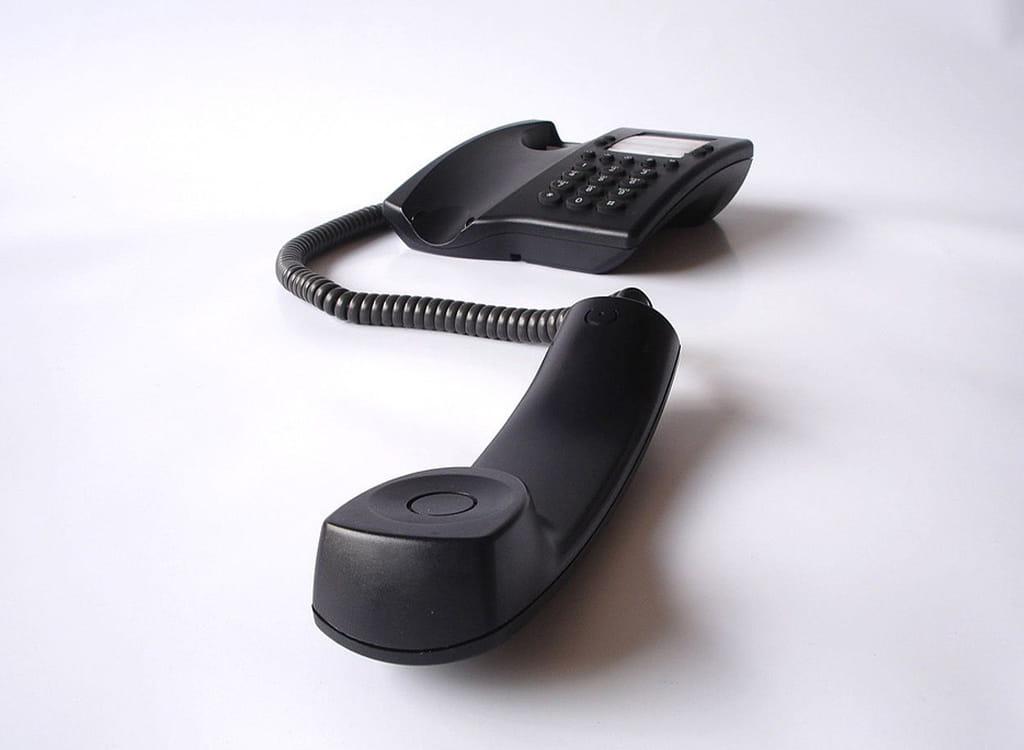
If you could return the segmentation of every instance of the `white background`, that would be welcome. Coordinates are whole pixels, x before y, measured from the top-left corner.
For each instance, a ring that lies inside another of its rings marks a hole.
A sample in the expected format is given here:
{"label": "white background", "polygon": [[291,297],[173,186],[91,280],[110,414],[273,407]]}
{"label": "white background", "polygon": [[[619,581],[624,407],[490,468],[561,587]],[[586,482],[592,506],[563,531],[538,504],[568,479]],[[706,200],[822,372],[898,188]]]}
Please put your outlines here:
{"label": "white background", "polygon": [[[5,3],[0,12],[0,253],[2,461],[0,468],[0,736],[9,748],[524,748],[1016,748],[1024,735],[1024,468],[1024,177],[1020,147],[1024,111],[1024,8],[1019,0],[738,2],[296,3],[285,5],[248,3]],[[338,647],[314,628],[309,608],[313,558],[321,518],[363,489],[412,470],[471,463],[517,402],[539,364],[543,349],[439,334],[347,326],[294,299],[277,285],[272,268],[278,246],[307,227],[382,198],[433,156],[483,129],[531,117],[554,120],[567,141],[629,126],[751,137],[757,153],[747,184],[715,225],[664,234],[643,256],[610,277],[416,254],[389,235],[332,256],[325,268],[348,287],[550,307],[637,284],[676,326],[685,351],[670,402],[646,460],[608,527],[558,596],[508,644],[474,661],[417,669],[373,662]]]}

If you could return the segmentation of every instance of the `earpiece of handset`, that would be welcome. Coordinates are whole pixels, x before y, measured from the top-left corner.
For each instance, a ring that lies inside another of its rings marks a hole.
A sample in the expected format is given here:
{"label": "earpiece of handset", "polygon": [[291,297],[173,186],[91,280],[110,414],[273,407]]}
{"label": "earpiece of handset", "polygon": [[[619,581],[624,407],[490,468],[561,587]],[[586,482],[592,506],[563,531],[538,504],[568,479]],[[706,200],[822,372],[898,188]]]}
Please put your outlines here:
{"label": "earpiece of handset", "polygon": [[660,416],[672,382],[680,346],[674,330],[638,290],[629,289],[615,296],[582,300],[569,311],[534,380],[512,415],[472,467],[439,469],[411,474],[382,484],[354,498],[324,520],[317,558],[313,599],[315,621],[330,638],[361,654],[398,664],[444,663],[481,653],[509,636],[553,587],[599,527],[639,463]]}

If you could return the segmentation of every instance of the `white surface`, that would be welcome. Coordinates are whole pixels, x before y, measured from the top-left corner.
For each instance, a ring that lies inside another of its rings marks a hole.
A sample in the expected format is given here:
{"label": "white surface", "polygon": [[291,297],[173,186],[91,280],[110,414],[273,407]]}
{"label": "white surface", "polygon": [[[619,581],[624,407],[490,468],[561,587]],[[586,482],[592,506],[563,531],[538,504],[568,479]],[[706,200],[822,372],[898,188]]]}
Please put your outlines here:
{"label": "white surface", "polygon": [[[1024,350],[1024,181],[1019,143],[1024,112],[1024,15],[1020,2],[725,2],[713,3],[563,3],[525,2],[503,10],[478,3],[170,4],[29,4],[4,6],[0,50],[4,73],[0,192],[3,465],[0,475],[0,733],[7,748],[359,747],[1018,748],[1024,733],[1024,510]],[[748,182],[716,225],[663,236],[645,258],[610,277],[419,255],[387,236],[331,258],[330,273],[351,286],[535,306],[556,305],[638,284],[677,327],[685,354],[660,431],[612,522],[560,594],[505,647],[468,663],[410,669],[367,661],[331,643],[313,627],[309,607],[313,555],[321,518],[359,491],[408,471],[471,462],[519,399],[544,353],[540,348],[340,324],[285,294],[271,272],[277,247],[305,227],[381,198],[427,160],[473,133],[525,117],[551,118],[570,141],[624,125],[751,137],[757,151]]]}

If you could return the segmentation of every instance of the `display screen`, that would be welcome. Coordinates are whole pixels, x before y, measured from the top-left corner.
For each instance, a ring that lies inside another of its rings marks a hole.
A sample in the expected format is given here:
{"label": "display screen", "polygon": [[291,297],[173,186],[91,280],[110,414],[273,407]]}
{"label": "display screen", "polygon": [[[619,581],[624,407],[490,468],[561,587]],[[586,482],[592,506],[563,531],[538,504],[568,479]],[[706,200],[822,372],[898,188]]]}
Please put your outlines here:
{"label": "display screen", "polygon": [[692,151],[709,142],[705,140],[689,139],[666,136],[642,134],[628,137],[617,142],[606,150],[614,152],[623,152],[633,154],[659,157],[678,158]]}

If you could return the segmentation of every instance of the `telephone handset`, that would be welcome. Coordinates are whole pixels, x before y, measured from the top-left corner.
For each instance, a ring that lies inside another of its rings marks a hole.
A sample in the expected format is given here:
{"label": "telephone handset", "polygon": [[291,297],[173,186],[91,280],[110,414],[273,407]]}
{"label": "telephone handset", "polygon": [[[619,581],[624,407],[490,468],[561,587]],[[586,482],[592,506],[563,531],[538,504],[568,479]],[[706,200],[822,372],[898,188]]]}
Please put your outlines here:
{"label": "telephone handset", "polygon": [[276,258],[277,279],[293,294],[335,317],[358,324],[426,329],[509,341],[552,344],[533,382],[508,421],[472,466],[419,472],[377,485],[340,507],[323,522],[314,578],[313,607],[315,622],[330,638],[363,655],[402,664],[434,664],[475,655],[505,640],[554,589],[600,527],[641,460],[668,397],[679,352],[677,333],[640,290],[629,288],[609,296],[585,299],[567,308],[525,309],[422,296],[360,292],[345,288],[309,268],[310,260],[355,238],[391,227],[413,248],[466,257],[521,260],[599,273],[616,267],[663,225],[699,223],[714,216],[734,196],[749,168],[753,145],[742,139],[622,129],[583,144],[564,144],[550,122],[531,121],[498,128],[462,144],[424,168],[382,203],[347,214],[305,232],[285,244]]}
{"label": "telephone handset", "polygon": [[497,260],[515,260],[596,273],[608,272],[625,261],[658,230],[667,225],[693,226],[713,218],[734,197],[749,169],[754,148],[748,139],[620,128],[584,143],[563,143],[551,121],[527,121],[498,128],[474,137],[428,164],[384,201],[384,215],[402,239],[412,248],[446,255]]}
{"label": "telephone handset", "polygon": [[330,638],[359,653],[386,661],[408,664],[443,663],[475,655],[505,640],[551,591],[600,526],[639,463],[660,417],[675,371],[680,344],[671,325],[632,289],[620,296],[587,299],[575,304],[569,311],[534,380],[513,414],[472,466],[418,472],[380,484],[337,509],[322,525],[312,601],[316,623]]}

